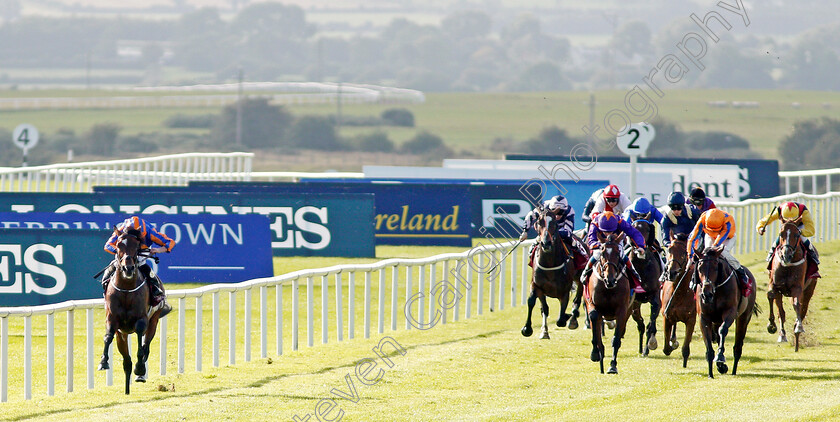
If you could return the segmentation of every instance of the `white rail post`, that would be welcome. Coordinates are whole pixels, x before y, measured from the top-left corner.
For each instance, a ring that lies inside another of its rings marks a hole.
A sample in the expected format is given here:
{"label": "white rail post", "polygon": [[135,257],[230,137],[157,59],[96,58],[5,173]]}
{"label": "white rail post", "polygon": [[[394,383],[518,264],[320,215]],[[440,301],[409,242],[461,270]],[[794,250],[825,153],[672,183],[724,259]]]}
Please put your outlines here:
{"label": "white rail post", "polygon": [[[283,292],[282,283],[278,283],[275,288],[276,294],[276,304],[275,302],[276,310],[275,314],[276,336],[276,350],[278,356],[283,354],[283,322],[284,318],[283,299]],[[267,356],[263,356],[264,359]]]}
{"label": "white rail post", "polygon": [[24,395],[26,400],[30,400],[32,397],[32,326],[31,315],[24,316]]}
{"label": "white rail post", "polygon": [[87,361],[87,383],[88,389],[94,389],[94,338],[93,309],[89,308],[86,311],[86,331],[87,339],[86,337]]}
{"label": "white rail post", "polygon": [[459,265],[461,261],[456,259],[454,263],[454,268],[450,271],[447,267],[445,270],[445,274],[447,278],[452,280],[451,283],[455,289],[455,301],[453,309],[452,321],[459,321],[460,305],[464,296],[458,296],[462,295],[460,285],[462,284],[462,280],[460,274],[454,274],[460,271]]}
{"label": "white rail post", "polygon": [[[406,304],[409,299],[412,295],[412,274],[413,270],[411,265],[406,265],[406,279],[405,292],[406,290],[405,296]],[[405,322],[405,326],[406,330],[411,330],[411,325],[408,317],[406,317]],[[407,312],[404,304],[404,308],[403,312]]]}
{"label": "white rail post", "polygon": [[429,266],[429,281],[428,298],[429,302],[428,306],[429,316],[429,323],[433,322],[435,315],[435,309],[436,299],[433,292],[437,281],[436,267],[436,263],[432,262]]}
{"label": "white rail post", "polygon": [[292,281],[292,349],[296,352],[299,348],[299,314],[299,281],[297,278]]}
{"label": "white rail post", "polygon": [[321,329],[322,333],[322,344],[328,344],[328,327],[329,323],[328,316],[328,292],[329,282],[327,274],[321,276],[321,319],[322,325]]}
{"label": "white rail post", "polygon": [[[484,286],[484,278],[481,271],[478,271],[477,283],[477,312],[479,316],[483,314]],[[483,259],[484,253],[478,255],[478,267],[480,270],[484,270],[483,263]]]}
{"label": "white rail post", "polygon": [[314,291],[313,280],[311,276],[307,278],[307,325],[308,347],[312,347],[314,343]]}
{"label": "white rail post", "polygon": [[344,330],[343,323],[343,307],[342,282],[341,271],[335,273],[336,295],[336,309],[335,313],[336,317],[337,341],[341,342],[343,339]]}
{"label": "white rail post", "polygon": [[178,303],[178,318],[179,322],[178,333],[178,373],[184,373],[185,367],[185,348],[186,326],[185,316],[186,312],[186,297],[180,297]]}
{"label": "white rail post", "polygon": [[[443,260],[442,276],[441,280],[445,282],[443,285],[445,288],[441,290],[440,294],[441,296],[440,300],[442,304],[448,304],[447,300],[447,296],[451,294],[457,299],[457,288],[457,283],[449,282],[449,276],[448,278],[449,270],[449,259]],[[447,315],[449,311],[446,307],[442,306],[441,313],[442,313],[441,320],[442,324],[447,324]],[[450,292],[448,286],[453,286],[456,290],[455,292]],[[456,300],[454,305],[457,305],[457,300]]]}
{"label": "white rail post", "polygon": [[355,272],[350,271],[348,277],[348,339],[354,339],[355,335]]}
{"label": "white rail post", "polygon": [[473,272],[470,263],[470,259],[468,255],[465,259],[466,265],[466,277],[467,283],[466,294],[465,315],[465,319],[471,318],[472,305],[473,299],[473,291],[474,285],[472,282],[473,277],[472,274]]}
{"label": "white rail post", "polygon": [[385,300],[385,269],[383,268],[379,270],[378,304],[378,331],[380,334],[384,332]]}
{"label": "white rail post", "polygon": [[73,391],[74,361],[74,355],[73,351],[74,341],[74,309],[67,310],[67,319],[66,334],[67,340],[66,349],[66,390],[68,393]]}
{"label": "white rail post", "polygon": [[259,290],[260,300],[260,354],[261,358],[267,358],[267,320],[267,286],[260,286]]}
{"label": "white rail post", "polygon": [[500,249],[498,252],[498,257],[499,265],[497,270],[498,284],[498,308],[500,311],[504,309],[505,296],[506,262],[505,260],[502,260],[503,250]]}
{"label": "white rail post", "polygon": [[398,276],[399,273],[397,264],[392,267],[392,277],[391,300],[391,331],[397,331],[398,305],[397,306],[398,299],[398,285],[399,287]]}
{"label": "white rail post", "polygon": [[516,288],[517,278],[517,268],[516,254],[520,252],[515,250],[509,255],[510,270],[510,281],[511,289],[510,306],[514,308],[517,304],[516,297],[517,299],[517,292]]}
{"label": "white rail post", "polygon": [[251,320],[252,290],[250,288],[245,290],[244,323],[244,355],[245,362],[250,362],[251,358]]}
{"label": "white rail post", "polygon": [[236,291],[230,291],[229,294],[229,365],[235,365],[236,359]]}
{"label": "white rail post", "polygon": [[418,290],[419,294],[418,307],[418,313],[417,322],[420,324],[425,324],[425,305],[426,293],[424,292],[425,288],[425,265],[421,264],[419,267]]}
{"label": "white rail post", "polygon": [[48,396],[54,396],[55,372],[55,353],[54,340],[55,336],[54,327],[54,313],[47,314],[47,326],[46,330],[47,342],[47,392]]}
{"label": "white rail post", "polygon": [[202,296],[200,295],[195,298],[195,304],[196,308],[195,313],[195,355],[195,367],[197,372],[201,372],[203,368],[202,366],[203,354],[203,344],[202,340],[203,334],[203,316],[202,318],[203,311],[202,309],[203,305]]}
{"label": "white rail post", "polygon": [[366,270],[364,274],[364,338],[370,338],[371,312],[371,275],[370,270]]}
{"label": "white rail post", "polygon": [[160,369],[160,375],[166,375],[167,365],[167,350],[168,352],[167,343],[167,334],[168,316],[163,316],[165,317],[159,319],[158,333],[158,337],[160,342],[159,363]]}
{"label": "white rail post", "polygon": [[220,350],[220,292],[213,292],[212,301],[212,317],[213,347],[212,345],[213,363],[213,367],[219,367],[220,363],[219,348]]}

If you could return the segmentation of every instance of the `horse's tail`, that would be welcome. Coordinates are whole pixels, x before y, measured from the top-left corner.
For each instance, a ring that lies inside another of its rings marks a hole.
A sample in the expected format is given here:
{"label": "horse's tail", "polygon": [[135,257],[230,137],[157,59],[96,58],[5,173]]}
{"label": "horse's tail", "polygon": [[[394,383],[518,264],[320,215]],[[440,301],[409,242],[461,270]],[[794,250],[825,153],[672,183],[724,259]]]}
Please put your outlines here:
{"label": "horse's tail", "polygon": [[762,311],[760,307],[758,302],[756,301],[754,304],[754,306],[752,312],[754,316],[758,316]]}

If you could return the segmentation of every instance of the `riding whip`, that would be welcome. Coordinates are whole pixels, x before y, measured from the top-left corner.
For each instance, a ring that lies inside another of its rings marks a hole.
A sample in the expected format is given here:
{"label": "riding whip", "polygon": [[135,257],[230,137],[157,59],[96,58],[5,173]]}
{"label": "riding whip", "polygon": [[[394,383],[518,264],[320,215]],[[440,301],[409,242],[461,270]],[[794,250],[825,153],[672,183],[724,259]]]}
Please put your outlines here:
{"label": "riding whip", "polygon": [[687,268],[685,272],[683,275],[677,283],[671,296],[662,313],[664,315],[668,310],[669,309],[677,290],[678,290],[685,278],[689,275],[690,271],[689,272]]}
{"label": "riding whip", "polygon": [[488,271],[488,273],[492,273],[511,253],[523,242],[523,240],[519,240],[498,262],[491,268]]}

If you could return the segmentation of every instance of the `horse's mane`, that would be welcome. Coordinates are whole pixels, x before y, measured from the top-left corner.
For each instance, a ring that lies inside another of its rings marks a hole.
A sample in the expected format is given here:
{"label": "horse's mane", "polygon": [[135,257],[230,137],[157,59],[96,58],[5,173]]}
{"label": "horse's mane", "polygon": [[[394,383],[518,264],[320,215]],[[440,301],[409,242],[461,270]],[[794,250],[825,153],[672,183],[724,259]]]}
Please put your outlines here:
{"label": "horse's mane", "polygon": [[684,233],[679,233],[674,236],[674,240],[683,241],[687,241],[688,239],[688,234]]}

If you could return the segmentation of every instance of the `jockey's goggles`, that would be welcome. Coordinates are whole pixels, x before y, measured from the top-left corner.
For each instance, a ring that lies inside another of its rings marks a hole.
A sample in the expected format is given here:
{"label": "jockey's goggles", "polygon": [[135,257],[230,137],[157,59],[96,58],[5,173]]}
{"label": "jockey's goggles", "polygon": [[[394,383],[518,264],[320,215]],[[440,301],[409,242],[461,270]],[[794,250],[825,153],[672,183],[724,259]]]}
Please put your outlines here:
{"label": "jockey's goggles", "polygon": [[606,198],[606,202],[611,203],[616,203],[620,200],[617,198]]}
{"label": "jockey's goggles", "polygon": [[684,206],[680,204],[672,204],[668,207],[672,210],[682,210]]}

